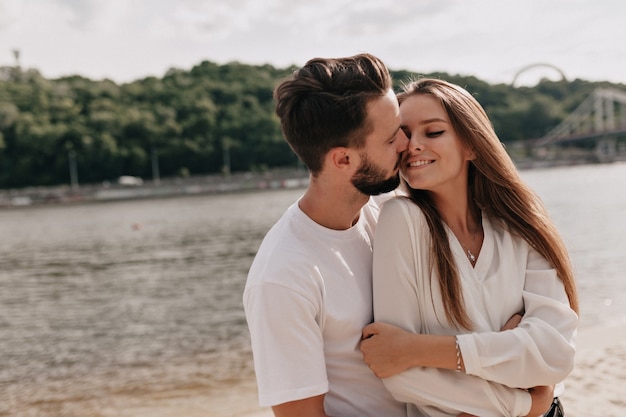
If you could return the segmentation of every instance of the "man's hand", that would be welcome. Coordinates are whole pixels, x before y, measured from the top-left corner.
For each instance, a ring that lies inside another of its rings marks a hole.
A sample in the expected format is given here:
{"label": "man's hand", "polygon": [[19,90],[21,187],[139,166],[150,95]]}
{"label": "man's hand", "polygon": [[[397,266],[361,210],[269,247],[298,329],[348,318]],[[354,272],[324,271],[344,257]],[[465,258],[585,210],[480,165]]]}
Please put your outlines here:
{"label": "man's hand", "polygon": [[554,386],[536,386],[538,387],[531,388],[527,391],[531,394],[532,402],[531,409],[527,417],[540,417],[544,415],[549,409],[551,405],[554,398]]}
{"label": "man's hand", "polygon": [[377,322],[369,325],[364,328],[362,333],[363,337],[360,348],[365,361],[377,377],[384,378],[395,375],[413,366],[412,362],[415,358],[415,351],[411,346],[412,341],[417,335],[407,332],[400,328],[386,323]]}
{"label": "man's hand", "polygon": [[285,403],[272,407],[272,410],[275,417],[291,417],[295,416],[302,417],[330,417],[325,413],[324,402],[325,394],[304,399]]}
{"label": "man's hand", "polygon": [[518,314],[515,314],[505,323],[501,329],[501,331],[510,330],[511,330],[517,327],[521,321],[523,317],[521,314],[517,313]]}

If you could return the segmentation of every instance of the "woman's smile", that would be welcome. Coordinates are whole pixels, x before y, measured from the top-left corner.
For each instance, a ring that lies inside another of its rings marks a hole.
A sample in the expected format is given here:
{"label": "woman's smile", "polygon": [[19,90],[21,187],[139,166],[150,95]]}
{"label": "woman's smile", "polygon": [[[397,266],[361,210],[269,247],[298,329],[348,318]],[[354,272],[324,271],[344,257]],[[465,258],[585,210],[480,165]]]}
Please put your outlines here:
{"label": "woman's smile", "polygon": [[412,168],[413,167],[420,167],[424,166],[429,165],[435,162],[434,160],[430,160],[420,159],[421,160],[416,160],[407,162],[407,166]]}

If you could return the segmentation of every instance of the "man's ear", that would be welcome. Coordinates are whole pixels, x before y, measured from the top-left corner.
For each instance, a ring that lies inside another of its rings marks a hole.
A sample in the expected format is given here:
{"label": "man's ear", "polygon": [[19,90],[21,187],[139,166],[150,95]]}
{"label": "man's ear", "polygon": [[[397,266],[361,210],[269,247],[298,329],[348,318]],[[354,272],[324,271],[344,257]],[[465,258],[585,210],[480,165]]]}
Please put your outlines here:
{"label": "man's ear", "polygon": [[327,163],[331,164],[336,169],[349,169],[354,162],[354,157],[353,153],[350,148],[344,147],[335,147],[330,150],[327,155]]}

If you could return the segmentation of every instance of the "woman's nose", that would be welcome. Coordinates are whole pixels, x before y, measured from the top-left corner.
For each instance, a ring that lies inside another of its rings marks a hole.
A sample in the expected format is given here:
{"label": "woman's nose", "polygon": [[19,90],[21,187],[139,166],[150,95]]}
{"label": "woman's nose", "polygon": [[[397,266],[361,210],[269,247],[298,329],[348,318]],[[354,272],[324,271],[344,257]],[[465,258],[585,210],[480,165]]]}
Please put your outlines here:
{"label": "woman's nose", "polygon": [[410,139],[410,140],[408,144],[408,150],[410,153],[423,151],[423,145],[419,142],[415,136]]}

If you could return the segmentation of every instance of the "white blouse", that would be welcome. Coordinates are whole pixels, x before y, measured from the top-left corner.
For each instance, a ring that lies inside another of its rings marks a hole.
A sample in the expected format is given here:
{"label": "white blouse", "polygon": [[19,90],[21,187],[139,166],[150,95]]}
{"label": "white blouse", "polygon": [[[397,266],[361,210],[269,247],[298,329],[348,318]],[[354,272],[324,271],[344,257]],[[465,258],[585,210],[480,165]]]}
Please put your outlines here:
{"label": "white blouse", "polygon": [[[474,268],[452,231],[446,226],[451,249],[459,271],[466,310],[474,326],[473,331],[460,330],[448,323],[445,314],[436,270],[430,266],[431,236],[425,217],[417,205],[405,198],[395,198],[385,203],[380,216],[374,243],[373,283],[375,320],[390,323],[415,333],[446,335],[457,335],[466,371],[462,373],[434,368],[413,368],[383,381],[397,400],[415,404],[414,415],[445,416],[457,416],[461,411],[480,416],[524,416],[530,411],[531,400],[526,388],[543,385],[558,385],[554,395],[562,393],[562,381],[573,369],[575,349],[574,342],[578,321],[577,314],[570,308],[563,284],[547,261],[523,239],[513,235],[504,227],[483,215],[484,242]],[[522,322],[513,330],[499,331],[512,314],[524,312]]]}

